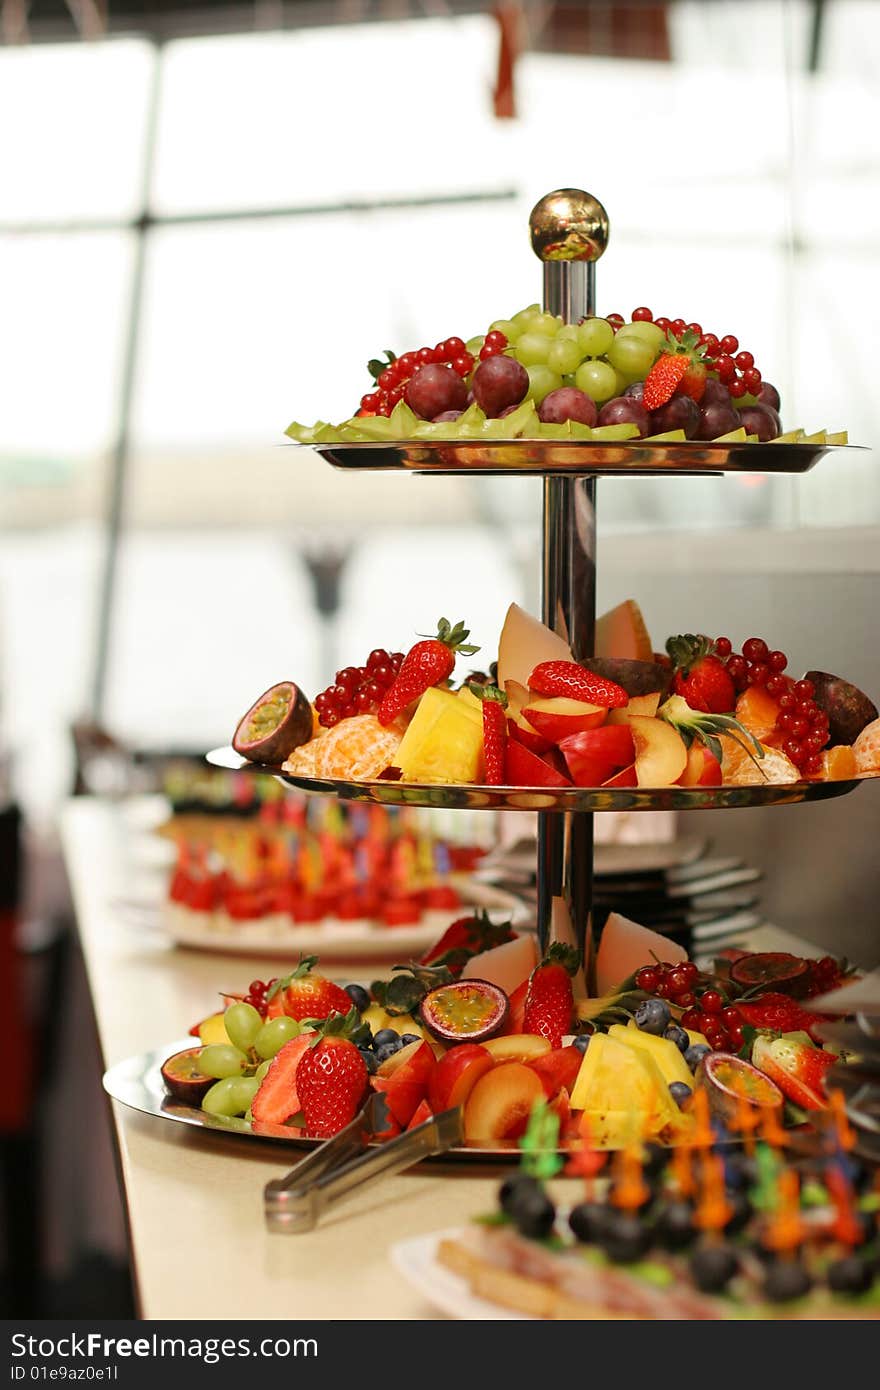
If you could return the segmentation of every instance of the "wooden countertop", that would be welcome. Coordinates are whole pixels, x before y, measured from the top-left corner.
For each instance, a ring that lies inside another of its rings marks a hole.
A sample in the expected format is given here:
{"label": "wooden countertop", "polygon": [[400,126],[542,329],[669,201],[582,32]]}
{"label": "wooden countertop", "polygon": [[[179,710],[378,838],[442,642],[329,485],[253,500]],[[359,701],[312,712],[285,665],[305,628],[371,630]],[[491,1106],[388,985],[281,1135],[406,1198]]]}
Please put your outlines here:
{"label": "wooden countertop", "polygon": [[[140,1315],[147,1319],[303,1318],[424,1319],[438,1315],[393,1269],[387,1251],[394,1242],[462,1222],[493,1203],[499,1168],[428,1165],[369,1186],[332,1210],[314,1232],[298,1235],[269,1234],[263,1219],[262,1192],[266,1180],[281,1175],[296,1161],[273,1145],[206,1133],[134,1111],[114,1101],[111,1105],[118,1145]],[[78,797],[66,806],[62,823],[63,845],[105,1066],[183,1038],[192,1022],[210,1012],[218,991],[264,976],[271,963],[262,956],[223,956],[172,947],[156,929],[138,923],[123,903],[156,892],[156,845],[134,813],[136,804]],[[346,981],[375,977],[375,966],[348,963],[343,971],[325,965],[326,971]],[[760,949],[793,949],[792,937],[762,929]]]}

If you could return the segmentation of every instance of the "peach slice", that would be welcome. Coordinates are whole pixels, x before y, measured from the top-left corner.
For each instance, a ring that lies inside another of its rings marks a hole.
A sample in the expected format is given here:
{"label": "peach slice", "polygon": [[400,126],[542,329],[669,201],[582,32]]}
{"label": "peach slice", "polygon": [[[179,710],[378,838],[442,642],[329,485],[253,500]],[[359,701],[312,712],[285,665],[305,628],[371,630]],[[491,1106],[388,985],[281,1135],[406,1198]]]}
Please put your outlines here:
{"label": "peach slice", "polygon": [[678,780],[681,786],[719,786],[722,782],[722,771],[720,762],[704,744],[693,743],[688,750],[686,767]]}
{"label": "peach slice", "polygon": [[428,1101],[435,1114],[464,1104],[477,1081],[494,1066],[494,1059],[484,1046],[477,1044],[461,1044],[450,1049],[439,1062],[430,1080],[428,1091]]}
{"label": "peach slice", "polygon": [[517,719],[508,717],[507,724],[508,738],[521,744],[531,752],[537,755],[543,754],[553,746],[550,741],[534,732],[534,731],[521,716]]}
{"label": "peach slice", "polygon": [[500,1036],[489,1040],[482,1045],[496,1063],[516,1061],[525,1063],[552,1051],[549,1040],[537,1034],[520,1033]]}
{"label": "peach slice", "polygon": [[554,743],[579,732],[596,728],[603,723],[607,712],[604,707],[564,697],[535,699],[523,708],[522,716],[538,734]]}
{"label": "peach slice", "polygon": [[680,735],[672,726],[661,719],[642,716],[633,716],[629,724],[636,753],[635,764],[637,782],[640,787],[657,787],[674,785],[684,770],[687,762],[687,749]]}
{"label": "peach slice", "polygon": [[519,1062],[507,1062],[486,1073],[473,1087],[464,1109],[464,1139],[469,1142],[488,1142],[519,1138],[524,1132],[534,1105],[544,1099],[544,1089],[541,1080],[533,1070]]}
{"label": "peach slice", "polygon": [[647,694],[631,696],[626,707],[609,710],[606,725],[627,724],[633,716],[655,717],[660,704],[661,692],[656,691]]}

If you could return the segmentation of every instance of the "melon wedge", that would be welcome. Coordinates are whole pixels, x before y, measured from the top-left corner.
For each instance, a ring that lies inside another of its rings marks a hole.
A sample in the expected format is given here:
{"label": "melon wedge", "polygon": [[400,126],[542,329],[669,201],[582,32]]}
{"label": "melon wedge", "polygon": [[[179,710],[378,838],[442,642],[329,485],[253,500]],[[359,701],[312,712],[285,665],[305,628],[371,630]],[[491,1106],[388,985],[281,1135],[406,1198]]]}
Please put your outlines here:
{"label": "melon wedge", "polygon": [[531,935],[524,935],[480,953],[467,961],[461,973],[461,979],[475,978],[485,980],[501,988],[509,997],[529,976],[537,964],[537,939]]}
{"label": "melon wedge", "polygon": [[570,648],[563,638],[514,603],[509,607],[499,638],[497,684],[504,690],[510,680],[527,689],[529,676],[536,666],[544,661],[559,660],[571,662],[573,658]]}
{"label": "melon wedge", "polygon": [[596,973],[597,989],[600,996],[611,994],[615,987],[641,967],[653,964],[655,959],[674,964],[688,959],[686,950],[669,939],[615,912],[611,912],[603,929],[596,959]]}
{"label": "melon wedge", "polygon": [[624,659],[650,662],[653,658],[653,645],[640,607],[634,599],[627,599],[597,618],[595,636],[595,657]]}

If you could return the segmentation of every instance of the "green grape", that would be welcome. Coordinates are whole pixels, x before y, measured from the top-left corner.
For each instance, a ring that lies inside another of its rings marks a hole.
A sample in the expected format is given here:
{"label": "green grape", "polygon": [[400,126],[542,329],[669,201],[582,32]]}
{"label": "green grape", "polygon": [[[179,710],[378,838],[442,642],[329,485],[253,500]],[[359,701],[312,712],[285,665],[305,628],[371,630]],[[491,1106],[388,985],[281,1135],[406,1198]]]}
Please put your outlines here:
{"label": "green grape", "polygon": [[287,1016],[280,1016],[266,1022],[261,1028],[255,1040],[256,1051],[260,1057],[267,1060],[273,1058],[287,1042],[299,1035],[302,1030],[299,1022]]}
{"label": "green grape", "polygon": [[526,367],[530,383],[525,399],[532,399],[537,407],[549,393],[562,385],[562,379],[558,374],[553,372],[545,364],[533,364]]}
{"label": "green grape", "polygon": [[263,1025],[263,1020],[258,1010],[244,1001],[234,1003],[227,1008],[224,1015],[224,1025],[228,1036],[233,1045],[246,1053],[253,1045]]}
{"label": "green grape", "polygon": [[531,321],[542,314],[542,310],[540,304],[534,303],[526,308],[515,313],[511,321],[517,325],[522,332],[531,322]]}
{"label": "green grape", "polygon": [[247,1057],[236,1047],[225,1044],[211,1044],[203,1048],[199,1054],[199,1068],[204,1075],[222,1079],[238,1077],[247,1065]]}
{"label": "green grape", "polygon": [[266,1059],[259,1064],[254,1073],[255,1078],[260,1081],[264,1078],[271,1064],[271,1059]]}
{"label": "green grape", "polygon": [[254,1075],[253,1077],[244,1077],[233,1080],[234,1098],[238,1106],[237,1113],[244,1115],[249,1110],[260,1084]]}
{"label": "green grape", "polygon": [[476,358],[485,341],[484,335],[478,335],[466,341],[466,350]]}
{"label": "green grape", "polygon": [[575,375],[576,385],[597,403],[601,404],[613,398],[618,392],[618,376],[614,368],[608,363],[597,360],[590,360],[581,364]]}
{"label": "green grape", "polygon": [[608,362],[629,382],[647,377],[656,356],[653,347],[640,337],[618,335],[607,352]]}
{"label": "green grape", "polygon": [[552,344],[552,340],[545,336],[533,333],[529,330],[521,335],[515,346],[514,355],[527,368],[533,365],[547,365],[548,357]]}
{"label": "green grape", "polygon": [[614,339],[614,332],[607,320],[600,318],[589,318],[579,325],[579,338],[582,351],[590,357],[598,357],[606,353]]}
{"label": "green grape", "polygon": [[617,338],[626,337],[631,337],[640,339],[652,346],[656,355],[660,348],[666,345],[666,336],[663,330],[652,322],[637,321],[632,323],[625,323],[618,331]]}
{"label": "green grape", "polygon": [[573,373],[583,358],[583,353],[578,342],[567,339],[562,339],[558,336],[551,344],[547,359],[547,365],[553,371],[561,375]]}
{"label": "green grape", "polygon": [[562,321],[559,317],[546,313],[542,313],[531,320],[528,326],[528,332],[546,337],[553,340],[562,326]]}
{"label": "green grape", "polygon": [[510,320],[496,320],[490,326],[490,331],[498,331],[504,334],[507,338],[509,343],[515,342],[523,331],[522,326]]}
{"label": "green grape", "polygon": [[559,329],[556,336],[558,341],[571,341],[577,343],[580,341],[580,332],[578,324],[563,324]]}
{"label": "green grape", "polygon": [[240,1099],[237,1089],[242,1079],[238,1078],[228,1077],[215,1082],[203,1098],[202,1103],[202,1109],[210,1114],[227,1117],[241,1115],[247,1107],[240,1104]]}

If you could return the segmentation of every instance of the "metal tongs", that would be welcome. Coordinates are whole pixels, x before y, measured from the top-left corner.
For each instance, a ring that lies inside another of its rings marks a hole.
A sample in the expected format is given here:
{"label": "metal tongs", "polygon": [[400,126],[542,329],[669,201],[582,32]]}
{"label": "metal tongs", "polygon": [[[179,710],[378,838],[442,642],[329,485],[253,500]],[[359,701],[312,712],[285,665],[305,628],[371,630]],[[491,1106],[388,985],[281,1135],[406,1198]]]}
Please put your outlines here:
{"label": "metal tongs", "polygon": [[399,1172],[425,1158],[443,1153],[462,1140],[462,1112],[459,1108],[446,1111],[390,1141],[368,1148],[375,1135],[387,1126],[388,1110],[384,1095],[377,1093],[372,1095],[350,1124],[296,1165],[285,1177],[269,1181],[264,1188],[264,1209],[269,1230],[294,1234],[313,1229],[328,1207],[373,1177]]}

